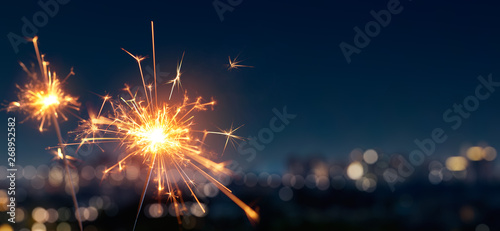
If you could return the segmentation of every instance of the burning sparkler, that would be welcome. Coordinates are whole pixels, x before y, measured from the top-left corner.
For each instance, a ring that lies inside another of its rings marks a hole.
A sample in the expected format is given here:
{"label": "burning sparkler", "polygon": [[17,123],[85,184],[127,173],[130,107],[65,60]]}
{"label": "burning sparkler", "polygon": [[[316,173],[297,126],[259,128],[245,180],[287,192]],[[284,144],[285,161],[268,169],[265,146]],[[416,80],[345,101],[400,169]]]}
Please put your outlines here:
{"label": "burning sparkler", "polygon": [[75,214],[79,223],[80,230],[83,230],[73,183],[70,172],[68,160],[72,158],[66,155],[64,149],[64,145],[58,120],[60,118],[68,120],[64,112],[71,113],[68,109],[79,110],[80,104],[77,97],[74,97],[66,93],[62,88],[62,86],[70,76],[74,75],[73,69],[63,80],[59,79],[56,73],[50,70],[48,62],[44,60],[44,55],[39,53],[38,44],[38,37],[32,38],[40,70],[40,75],[34,70],[29,70],[22,62],[20,65],[30,78],[29,82],[23,86],[15,85],[19,89],[18,96],[18,101],[11,102],[7,108],[7,111],[21,111],[29,115],[23,122],[30,119],[40,121],[39,131],[43,133],[45,124],[54,125],[58,139],[58,157],[63,160],[66,172],[65,177],[70,177],[72,198],[75,208]]}
{"label": "burning sparkler", "polygon": [[246,65],[240,64],[243,60],[238,60],[238,55],[232,60],[230,56],[228,56],[229,62],[228,66],[228,70],[236,70],[243,67],[249,68],[253,68],[253,66]]}
{"label": "burning sparkler", "polygon": [[[80,146],[86,143],[98,143],[117,142],[126,150],[126,155],[114,165],[106,169],[104,173],[106,174],[115,169],[122,170],[138,156],[149,168],[148,177],[143,188],[134,226],[135,229],[147,189],[151,181],[155,182],[158,195],[166,195],[168,199],[174,206],[180,224],[180,217],[186,209],[182,197],[181,186],[186,187],[200,206],[201,210],[205,211],[194,192],[195,182],[185,173],[184,168],[189,167],[197,171],[216,186],[239,206],[241,207],[252,222],[259,220],[259,214],[239,199],[225,186],[214,178],[209,172],[213,174],[225,173],[230,174],[224,163],[216,163],[204,156],[203,144],[208,134],[217,134],[226,136],[226,145],[230,140],[241,138],[233,134],[236,129],[217,132],[197,130],[193,128],[196,112],[205,110],[215,105],[215,101],[204,101],[201,97],[191,100],[185,93],[182,103],[177,104],[158,101],[156,79],[153,86],[146,85],[142,71],[141,62],[144,58],[140,56],[136,56],[125,50],[131,56],[138,62],[145,95],[143,99],[138,98],[136,92],[132,93],[128,85],[125,89],[130,98],[126,99],[111,100],[109,96],[105,97],[101,109],[97,115],[91,115],[89,119],[83,122],[79,136]],[[180,70],[182,63],[182,58],[178,65],[176,77],[169,82],[173,85],[170,93],[170,97],[176,84],[180,84]],[[113,110],[108,116],[103,115],[102,108],[107,101]],[[155,63],[154,33],[153,22],[151,22],[153,43],[153,63]],[[180,179],[182,183],[178,184],[175,178]]]}

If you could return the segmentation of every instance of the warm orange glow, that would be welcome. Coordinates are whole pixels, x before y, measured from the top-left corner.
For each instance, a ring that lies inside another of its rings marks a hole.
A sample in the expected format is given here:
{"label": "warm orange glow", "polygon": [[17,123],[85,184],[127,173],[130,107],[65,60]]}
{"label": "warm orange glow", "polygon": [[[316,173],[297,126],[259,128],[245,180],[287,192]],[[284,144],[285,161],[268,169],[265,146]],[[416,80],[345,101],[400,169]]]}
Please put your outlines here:
{"label": "warm orange glow", "polygon": [[[138,98],[136,92],[132,93],[129,87],[124,88],[130,97],[111,100],[109,96],[105,98],[104,103],[108,102],[113,112],[108,116],[101,115],[102,107],[98,115],[91,115],[89,120],[83,122],[79,136],[81,146],[86,143],[98,143],[117,142],[126,150],[127,155],[112,166],[106,169],[105,174],[116,168],[127,168],[128,164],[134,162],[134,157],[141,157],[141,163],[147,164],[150,169],[149,177],[145,184],[142,196],[143,199],[149,182],[155,182],[158,195],[165,195],[174,205],[177,216],[187,209],[184,204],[180,187],[175,179],[179,179],[194,198],[204,212],[204,209],[194,192],[195,182],[183,169],[190,167],[199,172],[214,184],[244,210],[248,217],[253,221],[257,221],[259,216],[255,211],[232,194],[228,189],[209,174],[231,173],[224,164],[216,163],[205,156],[204,143],[207,134],[218,134],[226,137],[226,144],[232,139],[240,138],[232,133],[238,128],[219,132],[200,131],[193,128],[195,124],[196,112],[207,110],[214,105],[215,101],[204,101],[201,97],[191,100],[185,93],[182,102],[176,103],[168,103],[158,100],[156,93],[156,80],[154,86],[146,85],[141,65],[142,57],[133,55],[126,51],[130,55],[137,61],[145,92],[144,99]],[[180,84],[180,68],[182,64],[182,58],[178,65],[176,77],[169,82],[172,86],[171,95],[175,86]],[[100,136],[94,135],[101,132]]]}
{"label": "warm orange glow", "polygon": [[58,148],[57,151],[57,157],[60,159],[64,158],[63,157],[63,155],[60,148]]}
{"label": "warm orange glow", "polygon": [[483,157],[483,148],[478,146],[473,146],[468,149],[466,153],[467,158],[472,161],[480,161]]}
{"label": "warm orange glow", "polygon": [[42,99],[44,106],[45,107],[49,107],[53,105],[55,105],[55,106],[59,104],[59,100],[58,100],[57,96],[53,95],[48,95],[42,98]]}
{"label": "warm orange glow", "polygon": [[64,154],[62,152],[61,148],[57,148],[57,151],[52,151],[52,153],[54,156],[53,160],[57,160],[64,161],[65,157],[66,158],[66,162],[70,167],[74,167],[74,164],[73,166],[72,162],[79,161],[81,161],[72,156],[68,155],[64,156]]}
{"label": "warm orange glow", "polygon": [[164,133],[162,128],[160,127],[156,128],[152,128],[149,133],[150,133],[149,136],[146,132],[146,136],[149,137],[149,140],[152,146],[155,145],[160,145],[164,143],[168,137],[167,138],[167,134]]}

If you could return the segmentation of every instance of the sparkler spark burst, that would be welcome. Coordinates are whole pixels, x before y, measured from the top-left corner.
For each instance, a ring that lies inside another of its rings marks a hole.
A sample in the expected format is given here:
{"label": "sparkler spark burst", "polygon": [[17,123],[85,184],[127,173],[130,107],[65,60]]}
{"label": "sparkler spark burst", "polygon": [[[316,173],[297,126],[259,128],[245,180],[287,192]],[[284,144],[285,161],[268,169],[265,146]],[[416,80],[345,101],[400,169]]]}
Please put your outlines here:
{"label": "sparkler spark burst", "polygon": [[234,69],[235,70],[239,69],[240,68],[253,68],[253,66],[246,65],[240,64],[243,60],[238,60],[238,56],[237,56],[233,59],[232,60],[230,56],[228,56],[229,61],[228,68],[229,71]]}
{"label": "sparkler spark burst", "polygon": [[55,116],[57,119],[60,115],[65,121],[67,118],[63,112],[69,109],[79,110],[80,104],[77,97],[72,96],[66,93],[62,88],[62,86],[71,75],[75,75],[72,70],[66,78],[61,81],[55,72],[50,71],[49,64],[48,62],[44,60],[44,55],[40,55],[37,44],[38,37],[34,37],[33,40],[40,68],[40,72],[42,76],[38,76],[37,72],[30,70],[22,63],[19,63],[23,69],[30,77],[30,81],[23,86],[15,85],[19,90],[17,101],[11,102],[7,108],[7,111],[12,111],[19,110],[25,112],[29,116],[24,120],[34,119],[41,122],[39,128],[40,132],[44,131],[44,124],[47,123],[50,127],[51,123],[51,117]]}
{"label": "sparkler spark burst", "polygon": [[[105,95],[99,114],[90,116],[90,119],[83,121],[78,137],[80,147],[87,143],[96,144],[112,142],[116,142],[125,149],[126,155],[115,164],[104,171],[105,175],[114,169],[121,171],[138,158],[149,167],[148,178],[145,182],[134,227],[135,227],[150,181],[155,182],[158,195],[167,197],[167,201],[173,203],[179,223],[183,211],[187,211],[183,201],[181,186],[187,189],[199,205],[201,210],[205,211],[198,198],[195,194],[195,181],[185,172],[185,168],[190,168],[200,173],[244,210],[250,221],[255,222],[259,220],[259,214],[239,199],[225,186],[214,178],[211,174],[231,174],[231,171],[226,168],[224,163],[216,163],[208,158],[203,148],[205,139],[210,134],[218,134],[226,137],[226,145],[229,140],[242,138],[234,135],[234,130],[216,132],[194,129],[196,112],[207,110],[215,105],[215,101],[204,101],[201,96],[191,101],[185,92],[182,103],[168,103],[158,100],[156,81],[154,81],[154,87],[145,84],[141,63],[144,58],[140,56],[136,56],[125,50],[130,55],[137,61],[139,68],[145,93],[143,98],[138,97],[136,92],[132,93],[128,86],[124,89],[130,97],[114,100]],[[177,76],[169,82],[173,84],[171,94],[175,85],[180,83],[180,68],[182,64],[182,58],[177,69]],[[113,110],[109,115],[103,115],[102,110],[107,101]],[[153,24],[151,21],[153,42],[153,63],[155,63],[154,48],[154,33]],[[180,185],[176,179],[180,180]]]}
{"label": "sparkler spark burst", "polygon": [[[61,148],[57,148],[57,151],[53,150],[50,152],[54,155],[53,160],[58,160],[65,161],[69,167],[74,168],[76,167],[70,162],[73,162],[80,161],[80,160],[72,156],[66,155],[66,158],[64,155],[62,151],[61,152]],[[66,160],[63,159],[67,158],[66,159]]]}

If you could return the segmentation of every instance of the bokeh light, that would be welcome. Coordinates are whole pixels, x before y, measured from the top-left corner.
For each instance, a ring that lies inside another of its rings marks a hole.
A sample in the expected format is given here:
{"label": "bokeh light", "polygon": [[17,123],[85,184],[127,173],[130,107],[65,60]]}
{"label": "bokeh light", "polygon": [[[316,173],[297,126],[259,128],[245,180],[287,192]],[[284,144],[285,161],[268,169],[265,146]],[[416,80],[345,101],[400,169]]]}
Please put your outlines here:
{"label": "bokeh light", "polygon": [[163,216],[165,211],[164,210],[164,206],[163,208],[162,204],[156,203],[149,205],[146,212],[149,217],[155,218],[159,218]]}
{"label": "bokeh light", "polygon": [[480,161],[483,157],[483,149],[481,147],[477,146],[473,146],[468,149],[466,153],[467,158],[472,161]]}
{"label": "bokeh light", "polygon": [[490,229],[488,225],[484,224],[480,224],[476,226],[475,231],[490,231]]}
{"label": "bokeh light", "polygon": [[14,229],[8,224],[4,224],[0,225],[0,231],[14,231]]}
{"label": "bokeh light", "polygon": [[17,208],[16,211],[16,217],[15,221],[18,223],[20,223],[24,221],[25,217],[25,210],[22,208]]}
{"label": "bokeh light", "polygon": [[279,196],[282,201],[290,201],[293,197],[293,192],[291,188],[288,187],[284,187],[279,190]]}
{"label": "bokeh light", "polygon": [[47,211],[44,208],[40,207],[36,207],[32,212],[32,216],[35,221],[39,223],[45,223],[49,219],[49,215]]}
{"label": "bokeh light", "polygon": [[49,223],[53,223],[57,221],[59,217],[57,210],[56,210],[52,208],[46,210],[48,215],[47,222]]}
{"label": "bokeh light", "polygon": [[139,178],[140,170],[137,166],[133,165],[131,165],[127,167],[126,172],[126,178],[131,181],[133,181]]}
{"label": "bokeh light", "polygon": [[353,180],[357,180],[361,178],[363,176],[364,172],[364,171],[363,167],[361,163],[357,161],[353,162],[347,167],[347,174],[349,178]]}
{"label": "bokeh light", "polygon": [[429,172],[428,178],[431,184],[438,184],[442,182],[443,178],[443,176],[442,171],[438,170],[433,170]]}
{"label": "bokeh light", "polygon": [[[205,217],[208,213],[208,207],[203,203],[197,204],[199,203],[193,203],[190,207],[189,209],[191,213],[192,214],[197,217]],[[205,211],[205,212],[201,209],[203,208]]]}
{"label": "bokeh light", "polygon": [[0,211],[7,211],[7,206],[9,198],[8,199],[7,191],[5,190],[0,190]]}
{"label": "bokeh light", "polygon": [[58,187],[63,181],[63,171],[62,167],[58,166],[53,166],[49,173],[49,184],[55,187]]}
{"label": "bokeh light", "polygon": [[58,224],[56,228],[56,231],[71,231],[71,227],[68,223],[64,222],[62,222]]}
{"label": "bokeh light", "polygon": [[453,157],[448,157],[446,161],[446,166],[448,170],[453,171],[462,171],[466,169],[468,165],[468,163],[467,159],[461,156],[451,156]]}
{"label": "bokeh light", "polygon": [[81,177],[86,180],[90,181],[90,180],[94,179],[95,175],[95,170],[92,166],[86,165],[88,166],[84,166],[81,171]]}
{"label": "bokeh light", "polygon": [[363,155],[363,160],[368,164],[372,164],[376,163],[378,159],[378,155],[376,151],[372,149],[369,149],[365,151]]}
{"label": "bokeh light", "polygon": [[31,229],[31,231],[47,231],[46,228],[46,226],[44,224],[40,223],[34,223]]}
{"label": "bokeh light", "polygon": [[497,153],[496,149],[490,146],[484,148],[482,153],[482,157],[484,160],[491,161],[495,160]]}

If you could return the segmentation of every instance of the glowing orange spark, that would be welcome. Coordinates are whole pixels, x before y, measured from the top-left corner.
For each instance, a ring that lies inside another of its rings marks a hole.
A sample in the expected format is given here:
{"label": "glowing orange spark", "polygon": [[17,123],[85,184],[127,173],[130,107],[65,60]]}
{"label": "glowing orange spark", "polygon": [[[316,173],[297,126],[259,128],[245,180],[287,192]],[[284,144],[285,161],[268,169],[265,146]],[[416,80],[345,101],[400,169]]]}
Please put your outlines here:
{"label": "glowing orange spark", "polygon": [[[53,160],[60,160],[64,161],[64,155],[62,151],[61,152],[61,148],[57,148],[57,151],[52,151],[52,153],[54,156]],[[76,158],[68,155],[66,155],[66,161],[69,166],[73,168],[76,167],[69,161],[80,161]]]}
{"label": "glowing orange spark", "polygon": [[176,85],[180,87],[181,85],[181,81],[180,79],[181,75],[181,71],[182,63],[184,58],[184,54],[185,54],[184,52],[180,61],[177,66],[177,72],[176,77],[168,82],[168,83],[172,83],[172,86],[169,98],[170,101],[174,88]]}
{"label": "glowing orange spark", "polygon": [[215,134],[222,135],[226,136],[226,141],[224,147],[223,152],[223,154],[230,140],[234,147],[234,139],[242,139],[244,138],[236,135],[234,135],[235,131],[236,131],[244,125],[242,125],[236,128],[233,128],[233,124],[231,124],[231,128],[228,130],[223,130],[219,128],[220,131],[219,132],[211,131],[205,131],[205,136],[204,136],[205,138],[207,134]]}
{"label": "glowing orange spark", "polygon": [[238,60],[238,56],[237,56],[232,60],[230,56],[227,58],[229,59],[228,70],[232,70],[234,69],[236,70],[240,68],[253,68],[253,66],[239,64],[244,60]]}
{"label": "glowing orange spark", "polygon": [[[126,87],[125,91],[130,95],[128,99],[108,100],[113,109],[111,115],[105,116],[98,114],[83,122],[79,136],[80,145],[87,143],[95,143],[118,142],[126,151],[127,155],[115,164],[104,171],[105,175],[116,168],[123,169],[138,156],[149,168],[148,176],[143,189],[136,219],[136,223],[148,187],[152,177],[159,195],[167,195],[168,200],[173,203],[178,219],[182,212],[186,210],[183,200],[180,186],[184,185],[198,203],[203,211],[205,211],[194,192],[195,185],[193,180],[185,173],[184,168],[192,168],[199,172],[244,210],[251,221],[259,221],[259,215],[249,206],[233,195],[231,191],[208,173],[217,174],[221,173],[232,174],[223,163],[216,163],[206,157],[203,148],[206,134],[215,134],[227,136],[226,146],[230,139],[241,138],[233,134],[238,128],[217,132],[206,131],[200,132],[194,129],[196,112],[204,111],[215,104],[214,100],[206,102],[200,97],[191,101],[185,93],[182,103],[169,103],[158,101],[155,82],[155,93],[151,90],[146,91],[145,100],[139,98]],[[169,82],[173,84],[171,94],[175,85],[180,83],[180,71],[182,64],[182,58],[177,67],[177,76]],[[144,89],[153,87],[147,86],[140,68]],[[140,66],[141,59],[125,51],[136,59]],[[179,185],[175,179],[180,179],[183,184]],[[95,132],[101,132],[100,136],[95,136]]]}

